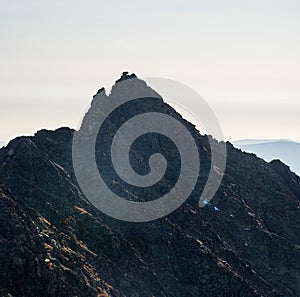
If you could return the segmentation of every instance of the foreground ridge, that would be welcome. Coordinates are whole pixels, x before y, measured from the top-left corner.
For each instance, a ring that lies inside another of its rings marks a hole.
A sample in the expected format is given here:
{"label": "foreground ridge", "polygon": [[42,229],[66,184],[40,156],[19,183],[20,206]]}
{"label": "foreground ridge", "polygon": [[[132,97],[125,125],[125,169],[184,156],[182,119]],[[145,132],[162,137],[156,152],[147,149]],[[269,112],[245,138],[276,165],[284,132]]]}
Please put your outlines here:
{"label": "foreground ridge", "polygon": [[[300,215],[300,179],[279,161],[268,163],[251,154],[244,153],[227,143],[228,156],[226,172],[222,184],[213,200],[202,208],[198,207],[198,199],[210,167],[209,136],[203,136],[188,122],[162,100],[158,100],[155,107],[179,120],[189,129],[196,141],[201,161],[201,170],[195,190],[186,202],[172,214],[156,221],[140,224],[120,222],[104,215],[87,201],[77,184],[72,167],[72,141],[74,130],[65,127],[54,131],[42,130],[31,137],[19,137],[0,150],[0,264],[2,268],[0,275],[0,296],[7,296],[197,296],[250,296],[274,296],[295,297],[300,295]],[[156,149],[154,139],[136,147],[137,155],[135,162],[143,164],[149,149]],[[171,176],[161,186],[160,191],[167,191],[175,176]],[[116,83],[129,78],[137,79],[136,75],[124,73]],[[96,105],[96,96],[86,117],[94,117],[93,111]],[[111,186],[117,191],[125,190],[122,184],[116,184],[111,180]],[[146,112],[151,107],[142,104],[133,108]],[[103,144],[104,138],[97,140],[96,149]],[[165,151],[172,150],[166,142]],[[138,85],[147,85],[139,80]],[[174,173],[177,165],[174,161]]]}

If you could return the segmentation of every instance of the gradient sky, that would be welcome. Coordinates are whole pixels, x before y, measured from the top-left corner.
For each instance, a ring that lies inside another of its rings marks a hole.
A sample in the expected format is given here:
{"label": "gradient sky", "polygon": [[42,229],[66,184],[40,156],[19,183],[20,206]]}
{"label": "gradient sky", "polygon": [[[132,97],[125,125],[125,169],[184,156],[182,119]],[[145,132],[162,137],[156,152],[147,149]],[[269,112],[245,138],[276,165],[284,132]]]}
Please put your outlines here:
{"label": "gradient sky", "polygon": [[226,139],[257,138],[282,138],[300,141],[298,129],[300,124],[300,1],[256,1],[228,1],[140,0],[107,1],[95,0],[84,1],[76,0],[0,0],[0,126],[0,140],[8,140],[18,135],[31,134],[42,128],[54,129],[63,126],[77,127],[92,97],[101,86],[111,86],[124,70],[134,72],[140,77],[167,77],[183,83],[195,89],[213,108],[220,122]]}

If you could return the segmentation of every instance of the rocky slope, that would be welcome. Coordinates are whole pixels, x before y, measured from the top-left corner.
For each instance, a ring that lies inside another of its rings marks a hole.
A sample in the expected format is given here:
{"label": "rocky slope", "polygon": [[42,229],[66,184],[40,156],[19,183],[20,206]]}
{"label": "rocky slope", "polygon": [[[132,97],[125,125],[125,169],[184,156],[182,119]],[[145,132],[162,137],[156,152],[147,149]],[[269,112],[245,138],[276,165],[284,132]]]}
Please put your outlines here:
{"label": "rocky slope", "polygon": [[[0,225],[0,296],[179,296],[276,296],[293,297],[300,296],[300,178],[289,171],[285,165],[279,161],[268,163],[251,154],[244,153],[227,143],[228,155],[226,172],[222,184],[213,200],[203,208],[198,208],[198,199],[210,166],[210,154],[207,136],[201,136],[195,128],[161,100],[156,100],[155,109],[171,115],[184,123],[196,140],[201,160],[201,170],[196,188],[187,201],[178,209],[167,217],[147,223],[124,223],[103,214],[87,201],[77,184],[72,167],[72,138],[74,131],[68,128],[62,128],[55,131],[41,130],[32,137],[19,137],[0,150]],[[136,161],[144,168],[149,146],[154,152],[160,149],[155,138],[136,146]],[[176,177],[170,174],[164,184],[154,191],[166,191]],[[141,111],[148,111],[154,108],[141,102],[133,109]],[[164,152],[173,152],[171,144],[166,141]],[[100,152],[104,139],[98,138],[96,146]],[[111,183],[117,192],[122,190],[122,184]],[[132,113],[133,106],[129,106],[126,114]],[[86,117],[92,116],[92,107]]]}

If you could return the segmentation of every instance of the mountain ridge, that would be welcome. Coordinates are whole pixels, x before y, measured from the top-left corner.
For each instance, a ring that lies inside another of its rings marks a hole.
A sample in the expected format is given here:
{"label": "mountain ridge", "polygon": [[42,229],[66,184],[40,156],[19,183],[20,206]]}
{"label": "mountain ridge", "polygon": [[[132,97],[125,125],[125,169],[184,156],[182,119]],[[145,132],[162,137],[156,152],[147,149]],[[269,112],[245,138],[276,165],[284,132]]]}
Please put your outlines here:
{"label": "mountain ridge", "polygon": [[[281,162],[268,163],[252,154],[244,153],[227,143],[228,158],[226,171],[221,185],[215,197],[204,208],[199,208],[198,200],[210,168],[209,137],[200,135],[193,125],[184,120],[176,111],[162,101],[155,102],[157,109],[176,118],[184,124],[195,137],[202,163],[198,181],[194,191],[184,204],[168,216],[152,222],[138,223],[121,222],[105,215],[98,210],[85,198],[78,185],[72,166],[72,143],[74,130],[64,127],[54,131],[42,130],[30,137],[19,137],[0,150],[0,227],[0,264],[7,269],[0,273],[0,291],[3,296],[140,296],[205,296],[209,297],[222,296],[274,296],[295,297],[300,294],[300,239],[299,204],[300,178],[294,174]],[[144,165],[144,147],[156,150],[156,142],[147,140],[136,160]],[[125,112],[146,111],[152,107],[141,102]],[[96,149],[105,141],[105,135],[97,140]],[[173,148],[166,142],[166,152],[172,152]],[[116,190],[126,190],[120,185],[115,185]],[[170,175],[170,183],[174,177]],[[92,116],[90,111],[86,116]]]}

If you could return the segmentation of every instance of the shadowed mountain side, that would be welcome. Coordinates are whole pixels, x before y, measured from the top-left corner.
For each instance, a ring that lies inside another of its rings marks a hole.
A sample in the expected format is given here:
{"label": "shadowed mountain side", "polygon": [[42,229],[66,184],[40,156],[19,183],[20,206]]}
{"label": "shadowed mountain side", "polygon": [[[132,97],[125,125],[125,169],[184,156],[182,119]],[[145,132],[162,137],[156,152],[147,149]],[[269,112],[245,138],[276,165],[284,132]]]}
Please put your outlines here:
{"label": "shadowed mountain side", "polygon": [[[194,137],[198,148],[201,161],[201,169],[195,189],[186,202],[169,216],[148,223],[131,223],[115,220],[103,214],[87,201],[77,184],[72,167],[72,139],[74,131],[68,128],[62,128],[55,131],[41,130],[32,137],[19,137],[0,150],[0,265],[5,268],[0,271],[0,291],[2,296],[67,296],[93,296],[170,296],[174,297],[193,296],[213,297],[218,296],[238,297],[267,296],[295,297],[300,295],[300,215],[300,203],[299,199],[300,179],[279,161],[268,163],[252,154],[244,153],[227,143],[228,157],[226,170],[221,186],[213,200],[204,207],[199,209],[198,202],[210,168],[209,137],[200,135],[193,125],[184,120],[176,111],[161,100],[156,102],[156,108],[182,122]],[[141,164],[141,171],[147,168],[146,156],[138,145],[134,152],[133,164]],[[144,150],[159,150],[157,139],[145,140]],[[141,112],[146,112],[152,107],[141,103],[133,108]],[[96,156],[105,140],[105,135],[96,141]],[[111,187],[117,191],[126,191],[123,185],[111,182]],[[162,186],[167,188],[174,178],[171,174]],[[85,117],[93,117],[93,105]],[[167,142],[164,151],[173,152]],[[159,195],[160,187],[152,195]],[[124,110],[126,115],[133,110]]]}

